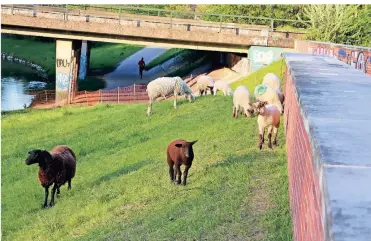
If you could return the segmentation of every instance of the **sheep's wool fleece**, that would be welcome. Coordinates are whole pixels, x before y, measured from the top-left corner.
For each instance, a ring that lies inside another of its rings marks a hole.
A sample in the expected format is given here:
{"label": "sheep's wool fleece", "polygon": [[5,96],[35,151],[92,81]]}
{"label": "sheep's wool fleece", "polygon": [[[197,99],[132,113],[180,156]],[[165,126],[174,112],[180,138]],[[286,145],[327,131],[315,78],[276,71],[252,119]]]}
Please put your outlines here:
{"label": "sheep's wool fleece", "polygon": [[147,90],[149,98],[153,99],[162,95],[166,95],[173,94],[175,90],[178,90],[178,94],[182,95],[186,94],[190,94],[193,92],[192,91],[186,83],[179,77],[160,77],[150,82],[147,86]]}
{"label": "sheep's wool fleece", "polygon": [[210,87],[214,87],[214,84],[215,82],[213,78],[209,76],[202,76],[197,80],[197,84],[200,85]]}
{"label": "sheep's wool fleece", "polygon": [[226,91],[230,88],[229,84],[225,81],[216,81],[214,85],[214,87],[218,89],[219,90],[226,90]]}

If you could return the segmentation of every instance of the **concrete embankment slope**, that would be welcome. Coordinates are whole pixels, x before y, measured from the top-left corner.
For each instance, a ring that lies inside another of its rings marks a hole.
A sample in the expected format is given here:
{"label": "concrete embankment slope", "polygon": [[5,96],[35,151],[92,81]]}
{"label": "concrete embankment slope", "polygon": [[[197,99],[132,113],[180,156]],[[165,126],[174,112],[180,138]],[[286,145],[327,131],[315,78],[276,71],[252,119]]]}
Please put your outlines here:
{"label": "concrete embankment slope", "polygon": [[285,89],[286,100],[283,126],[286,132],[286,139],[289,173],[290,202],[294,233],[294,240],[302,241],[307,240],[343,240],[353,240],[362,241],[371,240],[371,144],[370,140],[371,132],[370,124],[371,118],[370,106],[371,100],[371,77],[332,57],[305,54],[283,53],[287,65]]}

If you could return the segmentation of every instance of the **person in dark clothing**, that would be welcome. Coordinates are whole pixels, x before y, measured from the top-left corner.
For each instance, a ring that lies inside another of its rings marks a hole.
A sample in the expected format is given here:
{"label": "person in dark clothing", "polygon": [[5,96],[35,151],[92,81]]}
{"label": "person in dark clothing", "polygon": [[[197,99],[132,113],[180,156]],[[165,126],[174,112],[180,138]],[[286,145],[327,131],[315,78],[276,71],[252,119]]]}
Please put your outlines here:
{"label": "person in dark clothing", "polygon": [[138,61],[139,69],[139,75],[142,80],[143,72],[143,71],[145,67],[145,63],[143,58],[143,56],[139,62]]}

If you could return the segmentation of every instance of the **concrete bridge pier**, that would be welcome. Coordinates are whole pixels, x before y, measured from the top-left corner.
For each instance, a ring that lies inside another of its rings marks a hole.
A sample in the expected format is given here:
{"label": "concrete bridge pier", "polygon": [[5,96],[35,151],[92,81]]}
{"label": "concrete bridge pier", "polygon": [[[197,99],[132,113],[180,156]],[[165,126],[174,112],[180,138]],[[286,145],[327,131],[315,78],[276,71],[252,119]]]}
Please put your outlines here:
{"label": "concrete bridge pier", "polygon": [[71,103],[72,98],[74,93],[77,89],[77,78],[79,71],[81,44],[82,41],[76,40],[61,40],[57,39],[56,42],[56,105],[61,106]]}
{"label": "concrete bridge pier", "polygon": [[81,47],[80,64],[78,80],[84,80],[89,70],[90,60],[90,53],[91,45],[89,45],[89,42],[85,40],[82,40]]}

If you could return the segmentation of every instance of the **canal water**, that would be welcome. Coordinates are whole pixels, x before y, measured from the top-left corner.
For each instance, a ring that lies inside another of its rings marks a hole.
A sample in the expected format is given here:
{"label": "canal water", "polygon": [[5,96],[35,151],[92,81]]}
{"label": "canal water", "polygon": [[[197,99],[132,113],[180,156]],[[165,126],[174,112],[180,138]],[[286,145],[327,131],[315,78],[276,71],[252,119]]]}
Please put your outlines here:
{"label": "canal water", "polygon": [[31,104],[33,96],[26,93],[29,91],[35,91],[47,89],[50,89],[50,84],[37,75],[36,71],[26,66],[6,61],[1,61],[1,111],[6,111],[23,109]]}

